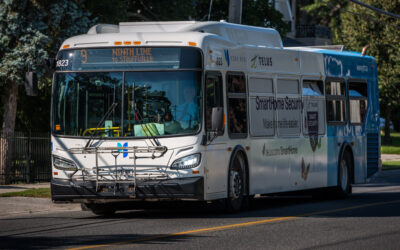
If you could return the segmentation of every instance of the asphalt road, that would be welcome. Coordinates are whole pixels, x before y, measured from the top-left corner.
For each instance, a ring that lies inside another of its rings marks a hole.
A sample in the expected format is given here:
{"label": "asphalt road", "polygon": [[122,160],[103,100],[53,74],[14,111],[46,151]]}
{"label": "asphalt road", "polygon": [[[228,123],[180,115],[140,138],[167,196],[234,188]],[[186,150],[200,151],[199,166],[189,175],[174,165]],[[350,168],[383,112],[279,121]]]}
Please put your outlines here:
{"label": "asphalt road", "polygon": [[70,248],[85,249],[89,248],[120,249],[142,248],[147,249],[400,249],[400,170],[385,172],[371,183],[353,187],[353,193],[350,198],[342,200],[314,199],[307,197],[285,198],[258,198],[250,209],[236,214],[227,214],[211,208],[187,208],[178,204],[157,209],[118,212],[113,218],[98,217],[83,211],[59,212],[0,218],[0,249],[25,249]]}

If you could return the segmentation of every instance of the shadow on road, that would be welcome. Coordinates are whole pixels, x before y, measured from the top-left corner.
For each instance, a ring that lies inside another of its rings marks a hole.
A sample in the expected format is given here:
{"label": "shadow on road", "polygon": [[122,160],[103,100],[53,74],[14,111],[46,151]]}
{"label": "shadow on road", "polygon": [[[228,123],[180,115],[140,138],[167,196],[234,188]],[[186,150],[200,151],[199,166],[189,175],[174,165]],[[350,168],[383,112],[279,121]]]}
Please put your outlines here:
{"label": "shadow on road", "polygon": [[195,238],[203,238],[208,236],[194,235],[178,235],[171,237],[170,235],[142,234],[111,234],[97,235],[85,235],[62,237],[53,237],[39,236],[23,237],[25,238],[10,236],[4,237],[0,237],[0,249],[45,249],[50,247],[69,248],[80,246],[97,246],[107,244],[112,244],[107,247],[109,248],[115,246],[126,244],[133,244],[140,241],[141,245],[150,244],[167,244],[180,242]]}
{"label": "shadow on road", "polygon": [[[262,197],[254,199],[249,208],[238,213],[225,213],[220,204],[209,204],[197,202],[159,202],[147,204],[145,209],[120,211],[110,218],[95,216],[89,212],[76,212],[55,214],[43,215],[32,217],[25,217],[0,219],[1,226],[0,233],[0,249],[42,249],[54,246],[65,248],[76,246],[88,246],[105,244],[126,241],[130,244],[168,244],[200,237],[208,237],[197,233],[174,236],[163,234],[120,233],[120,228],[127,224],[136,225],[135,232],[139,231],[141,223],[147,226],[146,221],[151,220],[160,225],[164,225],[169,233],[172,229],[168,229],[168,225],[178,223],[192,229],[198,229],[220,225],[227,225],[285,217],[316,217],[320,218],[373,217],[400,217],[400,177],[393,178],[389,175],[386,182],[379,178],[373,183],[353,186],[354,193],[348,198],[340,200],[325,198],[314,199],[311,195],[296,196]],[[34,226],[20,226],[20,228],[8,229],[3,224],[14,224]],[[34,225],[36,221],[46,221],[46,226]],[[70,234],[66,237],[57,236],[64,233]],[[111,228],[117,228],[117,232],[108,229]],[[198,223],[203,219],[206,223]]]}

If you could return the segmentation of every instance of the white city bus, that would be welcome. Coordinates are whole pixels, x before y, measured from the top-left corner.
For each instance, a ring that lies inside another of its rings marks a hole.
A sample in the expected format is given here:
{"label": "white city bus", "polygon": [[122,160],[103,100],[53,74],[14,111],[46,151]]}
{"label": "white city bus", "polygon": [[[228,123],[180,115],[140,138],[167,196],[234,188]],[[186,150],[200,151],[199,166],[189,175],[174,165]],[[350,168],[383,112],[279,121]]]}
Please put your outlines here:
{"label": "white city bus", "polygon": [[119,208],[116,202],[136,202],[156,199],[213,201],[224,200],[229,210],[239,210],[247,199],[259,195],[333,187],[341,196],[351,193],[351,183],[362,183],[377,170],[380,151],[377,69],[375,59],[358,53],[315,48],[283,48],[280,36],[276,30],[221,22],[140,22],[115,25],[95,25],[87,34],[69,38],[63,43],[57,56],[52,93],[52,200],[80,202],[97,214],[111,214]]}

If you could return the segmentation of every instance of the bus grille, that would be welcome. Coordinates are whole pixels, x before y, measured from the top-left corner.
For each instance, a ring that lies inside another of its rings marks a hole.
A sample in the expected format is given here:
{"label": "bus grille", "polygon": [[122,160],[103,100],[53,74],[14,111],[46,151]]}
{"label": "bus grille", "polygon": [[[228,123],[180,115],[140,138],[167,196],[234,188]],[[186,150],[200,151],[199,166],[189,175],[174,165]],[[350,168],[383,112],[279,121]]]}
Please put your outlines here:
{"label": "bus grille", "polygon": [[371,176],[378,171],[380,154],[379,143],[379,133],[367,133],[367,177]]}

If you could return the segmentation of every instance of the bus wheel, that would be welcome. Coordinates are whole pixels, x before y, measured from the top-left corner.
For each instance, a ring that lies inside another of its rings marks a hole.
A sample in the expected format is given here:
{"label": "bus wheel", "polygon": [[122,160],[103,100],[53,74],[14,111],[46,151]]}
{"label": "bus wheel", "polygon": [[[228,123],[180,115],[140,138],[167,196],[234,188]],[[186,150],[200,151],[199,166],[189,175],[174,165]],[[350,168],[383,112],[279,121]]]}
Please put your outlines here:
{"label": "bus wheel", "polygon": [[106,204],[96,204],[82,203],[81,206],[82,210],[85,211],[90,211],[96,215],[109,217],[115,214],[116,210],[110,207]]}
{"label": "bus wheel", "polygon": [[352,191],[351,182],[351,175],[352,163],[350,154],[348,152],[344,152],[344,154],[341,160],[339,168],[338,184],[337,189],[337,196],[340,198],[344,198],[348,196],[349,193],[350,195]]}
{"label": "bus wheel", "polygon": [[226,205],[227,211],[231,212],[235,212],[241,209],[244,197],[245,184],[244,171],[245,165],[245,161],[241,153],[238,153],[235,157],[233,162],[231,166],[230,165],[228,184],[228,197],[226,201]]}

